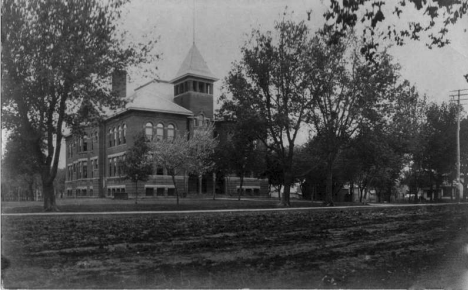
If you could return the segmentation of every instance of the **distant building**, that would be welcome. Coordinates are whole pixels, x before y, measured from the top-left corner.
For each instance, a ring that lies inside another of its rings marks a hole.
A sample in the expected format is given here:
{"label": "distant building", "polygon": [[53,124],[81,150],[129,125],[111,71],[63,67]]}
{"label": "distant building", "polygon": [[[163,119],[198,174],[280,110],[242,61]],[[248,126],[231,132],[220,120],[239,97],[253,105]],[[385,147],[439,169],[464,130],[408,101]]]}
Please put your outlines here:
{"label": "distant building", "polygon": [[[223,130],[222,121],[218,124],[214,121],[213,100],[213,84],[218,80],[211,72],[194,43],[174,79],[170,81],[154,80],[136,89],[125,109],[107,118],[96,128],[87,128],[85,137],[74,135],[66,136],[66,163],[67,175],[65,188],[67,197],[100,197],[135,196],[135,184],[122,178],[123,173],[118,162],[124,160],[126,152],[134,143],[134,136],[143,131],[149,139],[160,138],[173,138],[177,134],[184,134],[204,125],[214,122],[218,134]],[[215,177],[211,174],[200,178],[186,175],[176,176],[176,182],[179,193],[197,193],[200,187],[203,193],[212,193],[214,189],[219,194],[235,194],[240,179],[232,176]],[[138,194],[149,197],[174,195],[174,185],[165,168],[155,166],[154,173],[148,182],[138,182]],[[268,195],[267,181],[254,178],[247,178],[245,184],[246,192],[253,195]],[[112,80],[113,89],[119,93],[121,97],[126,97],[126,73],[120,71]]]}

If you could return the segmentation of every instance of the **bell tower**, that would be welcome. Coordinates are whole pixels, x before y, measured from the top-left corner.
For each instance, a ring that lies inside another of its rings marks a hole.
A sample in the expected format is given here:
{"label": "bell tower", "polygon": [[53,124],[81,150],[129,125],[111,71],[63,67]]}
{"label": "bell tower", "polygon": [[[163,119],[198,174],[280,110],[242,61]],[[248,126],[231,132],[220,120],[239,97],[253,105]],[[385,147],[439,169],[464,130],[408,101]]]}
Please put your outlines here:
{"label": "bell tower", "polygon": [[196,115],[201,113],[208,118],[213,119],[213,83],[218,80],[211,72],[195,44],[194,42],[193,45],[187,55],[174,79],[170,82],[174,85],[174,102],[183,107],[191,111]]}

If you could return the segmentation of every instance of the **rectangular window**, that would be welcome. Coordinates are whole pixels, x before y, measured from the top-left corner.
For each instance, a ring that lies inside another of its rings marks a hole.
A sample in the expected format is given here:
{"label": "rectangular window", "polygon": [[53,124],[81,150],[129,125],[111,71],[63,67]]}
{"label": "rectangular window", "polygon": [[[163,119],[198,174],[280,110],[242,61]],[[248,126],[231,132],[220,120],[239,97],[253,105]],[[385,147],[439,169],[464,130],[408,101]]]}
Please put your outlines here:
{"label": "rectangular window", "polygon": [[157,196],[164,196],[165,189],[163,188],[157,188],[156,192]]}
{"label": "rectangular window", "polygon": [[204,83],[202,82],[197,83],[199,84],[199,88],[198,91],[204,93],[205,92],[204,89]]}
{"label": "rectangular window", "polygon": [[82,165],[83,171],[83,178],[87,178],[87,170],[88,172],[87,168],[88,170],[87,162],[83,162],[83,167]]}
{"label": "rectangular window", "polygon": [[148,196],[154,196],[154,188],[151,188],[149,187],[145,189],[145,195]]}
{"label": "rectangular window", "polygon": [[83,141],[83,150],[84,152],[88,151],[88,145],[87,147],[88,143],[88,139],[86,137]]}
{"label": "rectangular window", "polygon": [[112,158],[109,158],[108,160],[109,168],[108,175],[109,177],[112,176]]}
{"label": "rectangular window", "polygon": [[193,91],[197,92],[198,86],[198,82],[197,81],[193,81]]}
{"label": "rectangular window", "polygon": [[167,195],[170,196],[174,196],[175,194],[175,189],[173,188],[168,188],[167,191]]}
{"label": "rectangular window", "polygon": [[81,162],[78,162],[76,167],[77,171],[77,179],[81,179]]}
{"label": "rectangular window", "polygon": [[164,175],[164,171],[162,166],[157,166],[156,173],[156,175]]}

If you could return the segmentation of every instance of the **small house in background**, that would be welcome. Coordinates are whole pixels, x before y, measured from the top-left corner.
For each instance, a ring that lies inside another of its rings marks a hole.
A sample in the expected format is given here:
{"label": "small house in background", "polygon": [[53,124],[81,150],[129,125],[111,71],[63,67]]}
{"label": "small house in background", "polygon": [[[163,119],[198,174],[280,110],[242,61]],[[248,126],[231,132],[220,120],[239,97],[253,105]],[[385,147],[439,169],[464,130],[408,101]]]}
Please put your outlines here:
{"label": "small house in background", "polygon": [[[302,194],[302,190],[300,184],[292,184],[290,188],[290,198],[293,199],[301,199],[303,198]],[[270,189],[269,196],[269,197],[274,198],[279,198],[279,196],[282,196],[284,192],[284,187],[281,187],[281,191],[279,193],[278,190],[275,188],[273,186],[271,191]]]}

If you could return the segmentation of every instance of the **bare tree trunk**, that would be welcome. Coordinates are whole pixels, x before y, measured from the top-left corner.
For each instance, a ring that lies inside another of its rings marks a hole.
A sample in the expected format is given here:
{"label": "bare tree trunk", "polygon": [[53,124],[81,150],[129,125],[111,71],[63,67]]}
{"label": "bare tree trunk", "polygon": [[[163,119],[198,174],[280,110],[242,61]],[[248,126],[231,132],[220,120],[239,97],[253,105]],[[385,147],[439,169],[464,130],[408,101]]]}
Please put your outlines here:
{"label": "bare tree trunk", "polygon": [[198,177],[198,194],[202,194],[202,181],[203,177],[204,176],[200,175]]}
{"label": "bare tree trunk", "polygon": [[217,173],[213,172],[213,200],[215,200],[216,196],[216,174]]}
{"label": "bare tree trunk", "polygon": [[240,202],[241,198],[241,194],[243,193],[243,185],[244,177],[244,173],[242,173],[240,177],[240,185],[238,195],[238,199]]}
{"label": "bare tree trunk", "polygon": [[58,209],[56,205],[56,201],[54,191],[54,187],[52,182],[44,182],[43,180],[43,190],[44,206],[44,210],[47,211],[58,211]]}
{"label": "bare tree trunk", "polygon": [[138,198],[138,190],[137,186],[138,180],[136,180],[135,183],[135,193],[136,199],[135,200],[135,204],[137,204]]}
{"label": "bare tree trunk", "polygon": [[29,182],[28,187],[29,187],[28,200],[34,201],[34,179],[33,179]]}
{"label": "bare tree trunk", "polygon": [[281,204],[286,207],[289,207],[290,205],[290,189],[292,182],[292,176],[288,169],[284,174],[284,191],[282,196],[282,200]]}
{"label": "bare tree trunk", "polygon": [[178,207],[179,204],[179,195],[176,183],[175,177],[175,170],[173,170],[174,173],[170,176],[172,176],[172,179],[175,191],[176,197],[176,203]]}
{"label": "bare tree trunk", "polygon": [[325,201],[327,205],[334,205],[333,198],[333,173],[332,171],[333,165],[331,161],[329,161],[329,165],[328,163],[327,168],[326,189],[326,196]]}

